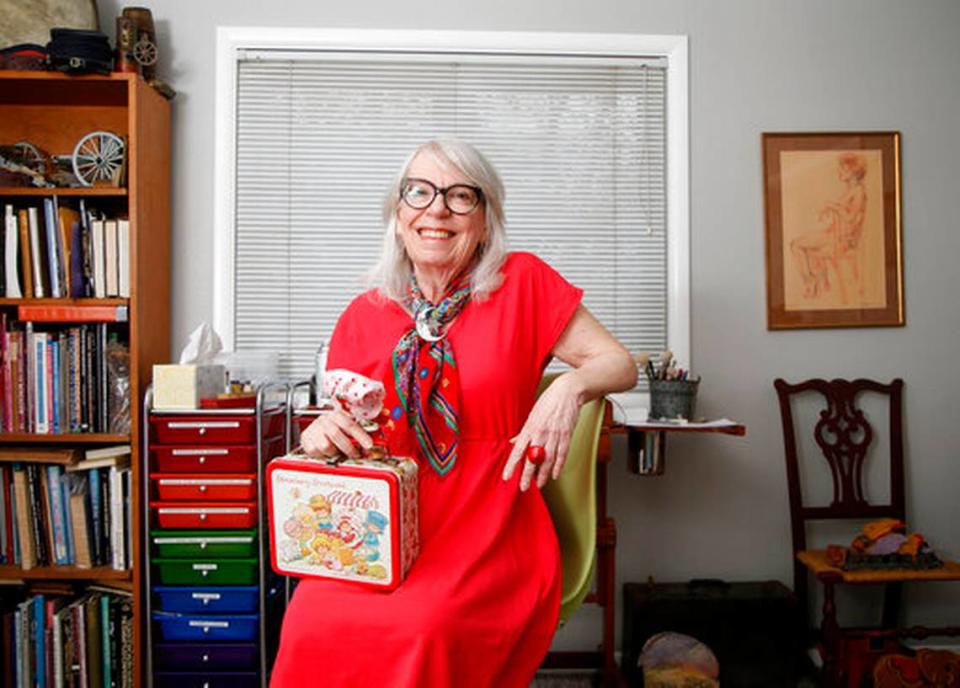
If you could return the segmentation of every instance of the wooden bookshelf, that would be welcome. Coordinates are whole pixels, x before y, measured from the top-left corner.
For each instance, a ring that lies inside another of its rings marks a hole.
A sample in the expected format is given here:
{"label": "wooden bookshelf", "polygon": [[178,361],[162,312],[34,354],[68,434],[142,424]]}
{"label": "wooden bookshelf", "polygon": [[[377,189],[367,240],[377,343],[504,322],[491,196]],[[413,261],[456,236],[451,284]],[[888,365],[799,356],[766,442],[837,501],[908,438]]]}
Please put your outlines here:
{"label": "wooden bookshelf", "polygon": [[107,581],[128,581],[132,579],[132,573],[128,570],[118,570],[108,567],[79,568],[74,566],[62,566],[38,567],[25,570],[17,566],[0,566],[0,580],[40,580],[59,579],[75,581],[88,581],[92,582]]}
{"label": "wooden bookshelf", "polygon": [[[76,446],[84,450],[114,444],[131,445],[131,481],[132,569],[123,572],[107,567],[83,569],[70,566],[53,566],[23,570],[17,566],[0,566],[0,579],[23,580],[27,586],[38,582],[101,583],[133,592],[134,670],[138,686],[143,682],[144,634],[142,568],[142,466],[141,447],[142,401],[154,364],[169,361],[169,293],[170,103],[135,74],[69,76],[56,72],[0,71],[0,144],[9,145],[26,140],[54,156],[71,155],[79,139],[94,131],[109,131],[124,139],[126,150],[126,179],[123,187],[104,186],[65,188],[0,187],[0,212],[6,204],[25,207],[42,203],[42,199],[54,196],[75,207],[81,200],[116,217],[128,217],[130,231],[129,252],[130,298],[34,299],[0,298],[0,310],[15,319],[18,305],[112,305],[128,307],[128,322],[110,322],[110,332],[121,332],[129,348],[130,433],[36,434],[14,433],[0,434],[0,446]],[[44,328],[57,327],[56,323],[43,323]]]}

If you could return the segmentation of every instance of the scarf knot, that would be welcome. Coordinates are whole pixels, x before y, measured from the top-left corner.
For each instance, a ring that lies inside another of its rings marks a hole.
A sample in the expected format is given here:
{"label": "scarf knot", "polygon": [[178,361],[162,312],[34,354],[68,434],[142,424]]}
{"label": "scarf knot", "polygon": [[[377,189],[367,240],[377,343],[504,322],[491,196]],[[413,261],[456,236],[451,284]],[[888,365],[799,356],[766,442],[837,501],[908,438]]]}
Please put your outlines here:
{"label": "scarf knot", "polygon": [[472,283],[469,269],[447,287],[440,301],[436,305],[425,298],[412,273],[409,280],[407,296],[404,304],[413,317],[412,327],[402,335],[392,354],[393,388],[388,391],[387,428],[393,432],[413,431],[423,455],[441,478],[451,470],[457,459],[459,424],[459,377],[453,349],[446,336],[447,329],[469,301]]}

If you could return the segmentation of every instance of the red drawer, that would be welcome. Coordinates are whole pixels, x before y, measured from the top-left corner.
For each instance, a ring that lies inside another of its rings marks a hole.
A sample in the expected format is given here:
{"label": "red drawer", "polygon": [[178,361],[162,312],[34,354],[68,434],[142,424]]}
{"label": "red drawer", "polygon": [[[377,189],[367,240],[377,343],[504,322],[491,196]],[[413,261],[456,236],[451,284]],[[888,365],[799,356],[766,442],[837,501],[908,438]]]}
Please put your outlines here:
{"label": "red drawer", "polygon": [[151,430],[151,439],[158,444],[200,445],[219,444],[256,444],[256,418],[252,415],[219,416],[207,415],[156,415],[150,418]]}
{"label": "red drawer", "polygon": [[153,474],[151,478],[155,498],[166,501],[195,501],[200,500],[223,501],[238,501],[255,500],[257,496],[257,482],[255,474]]}
{"label": "red drawer", "polygon": [[162,528],[190,529],[195,528],[221,529],[252,528],[257,526],[257,502],[152,502],[150,506],[153,513],[153,523]]}
{"label": "red drawer", "polygon": [[255,446],[221,446],[187,447],[153,446],[151,450],[154,470],[160,473],[255,473],[257,469],[257,456]]}

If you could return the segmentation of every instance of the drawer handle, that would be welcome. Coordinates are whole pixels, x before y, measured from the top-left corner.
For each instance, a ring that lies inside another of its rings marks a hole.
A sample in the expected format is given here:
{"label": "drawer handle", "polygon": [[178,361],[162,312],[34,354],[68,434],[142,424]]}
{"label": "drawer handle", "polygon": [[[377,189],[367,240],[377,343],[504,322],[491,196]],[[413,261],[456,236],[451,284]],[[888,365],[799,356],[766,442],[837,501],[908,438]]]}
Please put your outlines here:
{"label": "drawer handle", "polygon": [[205,541],[204,541],[200,543],[200,548],[201,550],[205,550],[207,547],[208,543]]}
{"label": "drawer handle", "polygon": [[200,514],[199,518],[201,521],[205,521],[207,518],[207,514],[205,513],[201,513],[203,514]]}
{"label": "drawer handle", "polygon": [[201,465],[205,463],[206,463],[207,458],[206,456],[203,456],[199,457],[199,462]]}
{"label": "drawer handle", "polygon": [[201,427],[199,430],[199,434],[201,435],[205,435],[207,430],[207,428],[205,427]]}
{"label": "drawer handle", "polygon": [[201,493],[205,493],[207,490],[207,486],[205,485],[201,485],[199,488],[199,489]]}
{"label": "drawer handle", "polygon": [[209,662],[209,655],[207,654],[203,654],[202,659],[203,662],[205,663]]}

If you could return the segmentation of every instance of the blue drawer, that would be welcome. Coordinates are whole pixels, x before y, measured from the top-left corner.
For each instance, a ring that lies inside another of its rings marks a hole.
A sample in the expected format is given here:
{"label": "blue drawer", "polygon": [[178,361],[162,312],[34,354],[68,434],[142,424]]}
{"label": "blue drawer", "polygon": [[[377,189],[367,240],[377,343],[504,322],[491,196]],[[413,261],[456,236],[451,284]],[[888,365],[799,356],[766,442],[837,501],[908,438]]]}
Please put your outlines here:
{"label": "blue drawer", "polygon": [[152,588],[158,610],[172,612],[212,614],[231,613],[253,613],[258,610],[259,602],[258,588],[254,586],[183,587],[155,586]]}
{"label": "blue drawer", "polygon": [[178,671],[189,670],[217,671],[221,670],[240,671],[249,669],[256,670],[259,662],[259,652],[257,643],[197,643],[155,643],[154,648],[154,667],[158,670],[174,670]]}
{"label": "blue drawer", "polygon": [[255,672],[212,672],[203,674],[188,672],[156,672],[154,676],[154,688],[260,688],[259,675]]}
{"label": "blue drawer", "polygon": [[153,612],[153,620],[156,624],[160,639],[166,641],[213,641],[251,642],[257,638],[259,614],[241,615],[184,614],[171,612]]}

